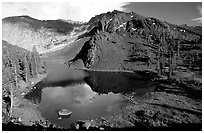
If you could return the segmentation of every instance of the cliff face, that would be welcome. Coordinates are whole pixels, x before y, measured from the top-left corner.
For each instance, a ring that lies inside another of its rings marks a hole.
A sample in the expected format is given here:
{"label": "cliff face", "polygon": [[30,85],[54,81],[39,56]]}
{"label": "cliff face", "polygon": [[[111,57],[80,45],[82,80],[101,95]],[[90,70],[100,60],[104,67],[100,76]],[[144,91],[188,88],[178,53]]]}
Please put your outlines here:
{"label": "cliff face", "polygon": [[80,27],[81,23],[73,23],[61,20],[52,20],[42,21],[34,19],[28,16],[20,16],[16,17],[12,17],[6,18],[2,20],[2,39],[14,45],[17,45],[31,51],[33,46],[35,45],[37,49],[37,51],[41,53],[42,52],[46,50],[50,49],[56,46],[67,43],[69,40],[73,35],[75,33],[79,32],[77,28],[78,27]]}
{"label": "cliff face", "polygon": [[89,32],[85,34],[81,38],[89,36],[90,40],[86,42],[79,53],[70,62],[71,64],[80,59],[84,62],[84,66],[88,68],[99,69],[137,69],[151,68],[151,66],[158,67],[158,69],[168,66],[169,62],[173,62],[172,66],[176,64],[184,65],[191,68],[197,68],[201,69],[201,59],[202,51],[201,53],[202,45],[202,28],[197,26],[193,27],[193,26],[176,25],[161,21],[157,19],[148,17],[141,16],[133,12],[129,13],[122,12],[118,11],[114,11],[95,16],[87,23],[89,26]]}

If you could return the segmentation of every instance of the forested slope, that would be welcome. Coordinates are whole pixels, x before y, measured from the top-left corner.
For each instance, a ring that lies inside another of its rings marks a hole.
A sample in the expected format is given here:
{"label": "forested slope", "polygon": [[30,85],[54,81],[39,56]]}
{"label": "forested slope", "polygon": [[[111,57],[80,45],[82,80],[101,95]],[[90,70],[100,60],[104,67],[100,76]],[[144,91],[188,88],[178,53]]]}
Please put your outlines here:
{"label": "forested slope", "polygon": [[30,52],[26,50],[15,45],[12,45],[6,42],[7,41],[2,41],[2,91],[3,89],[2,94],[3,104],[2,102],[3,121],[9,120],[8,119],[12,114],[11,110],[12,106],[13,98],[15,97],[15,93],[18,88],[18,82],[23,81],[27,83],[28,83],[30,78],[34,78],[38,76],[36,75],[41,72],[42,74],[42,65],[41,67],[40,57],[36,50],[35,45],[33,48],[32,52]]}

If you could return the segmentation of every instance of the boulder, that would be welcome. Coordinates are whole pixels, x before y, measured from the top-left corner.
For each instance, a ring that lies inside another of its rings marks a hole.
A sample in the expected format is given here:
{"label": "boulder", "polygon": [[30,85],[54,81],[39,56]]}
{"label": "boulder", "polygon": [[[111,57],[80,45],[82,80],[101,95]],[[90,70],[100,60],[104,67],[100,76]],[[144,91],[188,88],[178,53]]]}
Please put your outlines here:
{"label": "boulder", "polygon": [[105,129],[102,127],[98,128],[102,131]]}
{"label": "boulder", "polygon": [[75,123],[74,123],[70,125],[72,126],[71,127],[76,130],[79,130],[80,126],[79,124]]}
{"label": "boulder", "polygon": [[91,125],[92,124],[88,121],[87,121],[83,123],[85,124],[82,125],[82,128],[86,128],[87,131]]}
{"label": "boulder", "polygon": [[67,109],[62,109],[58,111],[58,115],[61,117],[68,117],[73,113],[69,110]]}

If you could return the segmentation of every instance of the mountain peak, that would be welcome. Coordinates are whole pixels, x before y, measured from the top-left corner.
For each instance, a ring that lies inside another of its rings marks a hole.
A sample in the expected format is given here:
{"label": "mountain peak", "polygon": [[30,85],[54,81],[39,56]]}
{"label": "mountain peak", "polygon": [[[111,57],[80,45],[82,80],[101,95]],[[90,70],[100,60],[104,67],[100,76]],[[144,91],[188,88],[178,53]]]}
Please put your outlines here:
{"label": "mountain peak", "polygon": [[117,10],[113,10],[112,12],[103,13],[99,15],[97,15],[94,17],[92,17],[88,23],[90,26],[90,28],[96,27],[100,27],[98,28],[103,30],[101,31],[114,32],[119,29],[121,28],[125,29],[126,28],[126,24],[130,21],[134,19],[143,19],[148,18],[143,16],[142,16],[133,12],[129,12],[129,13]]}
{"label": "mountain peak", "polygon": [[123,11],[115,10],[113,10],[112,13],[125,13]]}

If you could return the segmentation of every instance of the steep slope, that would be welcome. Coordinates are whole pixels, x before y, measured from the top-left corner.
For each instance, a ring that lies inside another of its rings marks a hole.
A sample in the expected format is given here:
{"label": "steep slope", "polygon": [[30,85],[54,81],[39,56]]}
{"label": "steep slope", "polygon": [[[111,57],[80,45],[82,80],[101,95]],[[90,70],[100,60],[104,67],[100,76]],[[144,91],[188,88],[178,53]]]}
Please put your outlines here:
{"label": "steep slope", "polygon": [[88,23],[90,31],[79,37],[81,38],[86,37],[90,37],[89,41],[85,42],[80,52],[70,61],[70,65],[74,64],[74,62],[78,60],[82,60],[85,67],[95,69],[109,69],[113,70],[124,69],[130,69],[134,70],[139,69],[154,69],[158,67],[163,68],[168,66],[169,60],[176,63],[170,63],[173,65],[184,65],[188,67],[193,68],[201,69],[201,59],[202,55],[201,48],[202,40],[201,27],[194,27],[190,26],[176,25],[161,21],[157,19],[150,17],[145,17],[137,14],[133,12],[129,13],[114,10],[113,12],[104,13],[96,16],[91,19]]}
{"label": "steep slope", "polygon": [[28,16],[18,16],[16,17],[9,17],[2,20],[2,39],[12,44],[17,45],[24,48],[28,50],[32,49],[33,45],[35,45],[37,49],[40,53],[60,45],[68,43],[72,37],[76,35],[77,33],[81,32],[81,29],[84,30],[81,26],[82,26],[82,24],[78,22],[74,22],[62,20],[47,20],[43,21],[32,18]]}

